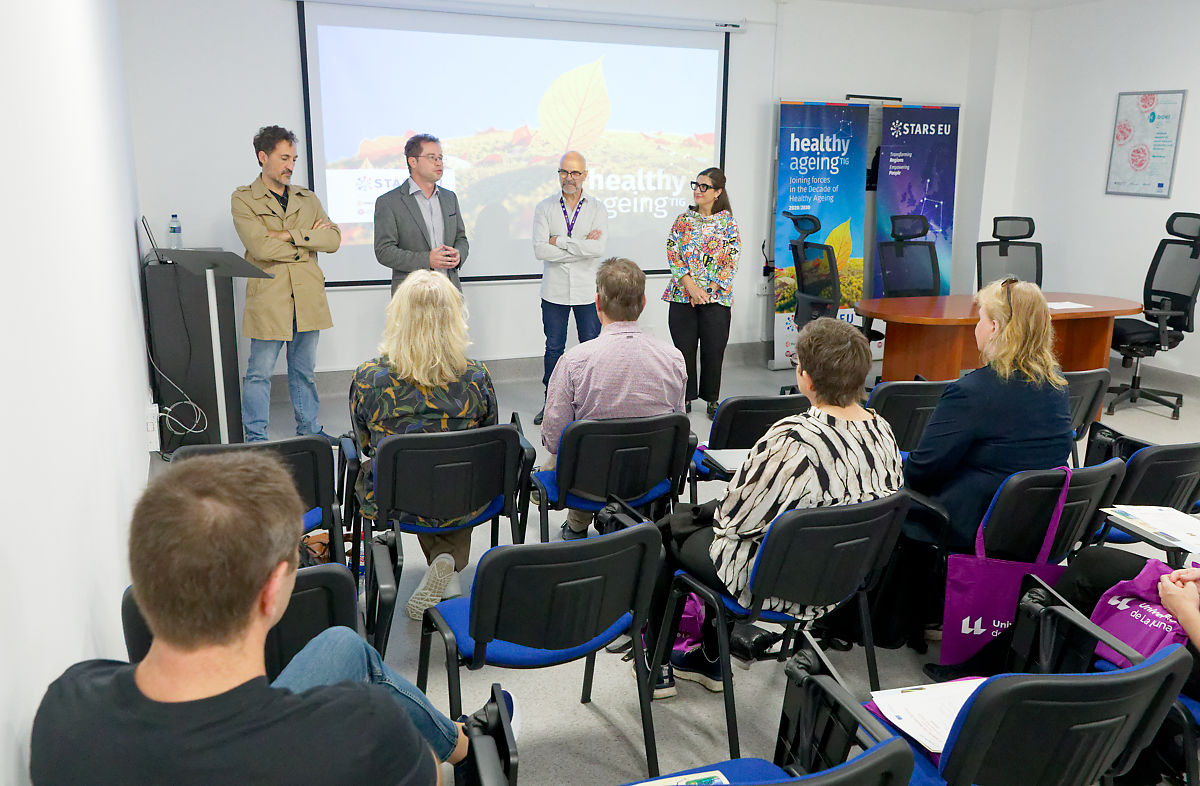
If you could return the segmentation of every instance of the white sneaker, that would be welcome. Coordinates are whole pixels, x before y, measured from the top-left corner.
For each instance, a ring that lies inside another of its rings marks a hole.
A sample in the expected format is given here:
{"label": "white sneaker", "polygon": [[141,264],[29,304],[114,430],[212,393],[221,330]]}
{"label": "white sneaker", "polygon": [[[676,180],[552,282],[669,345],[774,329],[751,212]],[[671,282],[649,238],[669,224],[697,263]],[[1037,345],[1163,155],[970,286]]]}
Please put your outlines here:
{"label": "white sneaker", "polygon": [[405,611],[411,619],[419,621],[423,619],[424,611],[441,601],[446,586],[454,572],[454,560],[451,555],[443,553],[438,555],[428,567],[426,573],[418,586],[406,604]]}
{"label": "white sneaker", "polygon": [[461,582],[460,573],[455,570],[447,582],[442,594],[443,600],[462,596],[464,594]]}

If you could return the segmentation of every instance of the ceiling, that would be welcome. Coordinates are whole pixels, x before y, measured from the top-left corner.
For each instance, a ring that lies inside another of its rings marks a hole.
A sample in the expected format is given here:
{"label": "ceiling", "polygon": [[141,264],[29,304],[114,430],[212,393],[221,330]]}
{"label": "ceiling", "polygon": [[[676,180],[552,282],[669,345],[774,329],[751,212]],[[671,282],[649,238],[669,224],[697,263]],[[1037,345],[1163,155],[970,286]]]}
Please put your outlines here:
{"label": "ceiling", "polygon": [[[829,0],[835,2],[869,5],[878,5],[928,10],[970,12],[1011,9],[1035,11],[1089,3],[1097,0]],[[792,2],[796,0],[781,0],[781,2]]]}

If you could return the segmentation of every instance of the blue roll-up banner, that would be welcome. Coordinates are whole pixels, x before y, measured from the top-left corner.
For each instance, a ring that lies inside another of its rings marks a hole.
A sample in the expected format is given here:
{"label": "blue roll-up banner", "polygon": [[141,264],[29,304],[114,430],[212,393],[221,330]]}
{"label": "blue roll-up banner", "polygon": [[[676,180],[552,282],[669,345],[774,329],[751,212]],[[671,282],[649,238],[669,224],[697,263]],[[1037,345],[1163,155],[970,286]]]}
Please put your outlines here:
{"label": "blue roll-up banner", "polygon": [[794,224],[783,212],[816,215],[822,228],[806,240],[833,247],[838,267],[842,301],[839,318],[852,319],[852,304],[861,297],[863,281],[864,218],[866,189],[868,113],[867,104],[808,102],[781,102],[779,116],[777,197],[775,206],[774,251],[775,316],[774,321],[774,364],[777,368],[787,362],[794,350],[795,334],[796,280],[790,241],[799,237]]}
{"label": "blue roll-up banner", "polygon": [[[934,241],[938,259],[942,294],[949,294],[950,282],[959,108],[954,106],[884,105],[882,111],[882,134],[876,208],[876,240],[881,242],[890,240],[892,215],[921,214],[928,219],[930,230],[926,240]],[[882,293],[882,281],[877,264],[874,268],[874,292]]]}

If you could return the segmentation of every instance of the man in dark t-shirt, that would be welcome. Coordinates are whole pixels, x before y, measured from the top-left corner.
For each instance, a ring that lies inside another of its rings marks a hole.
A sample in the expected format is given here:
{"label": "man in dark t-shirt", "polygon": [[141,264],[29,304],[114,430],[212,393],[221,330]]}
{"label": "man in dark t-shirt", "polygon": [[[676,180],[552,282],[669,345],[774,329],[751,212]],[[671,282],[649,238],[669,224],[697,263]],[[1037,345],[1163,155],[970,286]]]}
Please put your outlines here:
{"label": "man in dark t-shirt", "polygon": [[461,727],[435,710],[421,692],[383,664],[375,650],[349,628],[331,628],[312,640],[270,685],[265,675],[265,636],[286,610],[295,579],[303,507],[289,473],[276,458],[256,453],[197,457],[181,461],[151,481],[134,511],[130,535],[130,562],[135,598],[155,638],[145,659],[136,665],[99,659],[74,665],[49,687],[33,723],[30,773],[35,784],[68,783],[329,783],[429,785],[439,783],[439,761],[460,762],[469,745]]}

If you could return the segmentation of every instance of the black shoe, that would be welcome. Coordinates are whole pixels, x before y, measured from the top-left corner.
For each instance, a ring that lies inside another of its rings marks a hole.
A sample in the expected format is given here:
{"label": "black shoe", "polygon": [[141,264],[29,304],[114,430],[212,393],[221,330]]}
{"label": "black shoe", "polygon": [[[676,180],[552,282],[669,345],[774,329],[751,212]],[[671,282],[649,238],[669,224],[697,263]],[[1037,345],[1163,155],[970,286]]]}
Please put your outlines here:
{"label": "black shoe", "polygon": [[719,405],[719,402],[711,401],[707,403],[706,413],[709,420],[713,420]]}
{"label": "black shoe", "polygon": [[942,665],[934,663],[926,663],[922,669],[925,674],[937,683],[941,683],[972,676],[970,670],[961,665]]}
{"label": "black shoe", "polygon": [[690,414],[692,410],[692,403],[690,400],[685,403],[685,413],[689,413]]}
{"label": "black shoe", "polygon": [[541,425],[543,421],[544,417],[544,406],[537,414],[532,421],[534,425]]}

